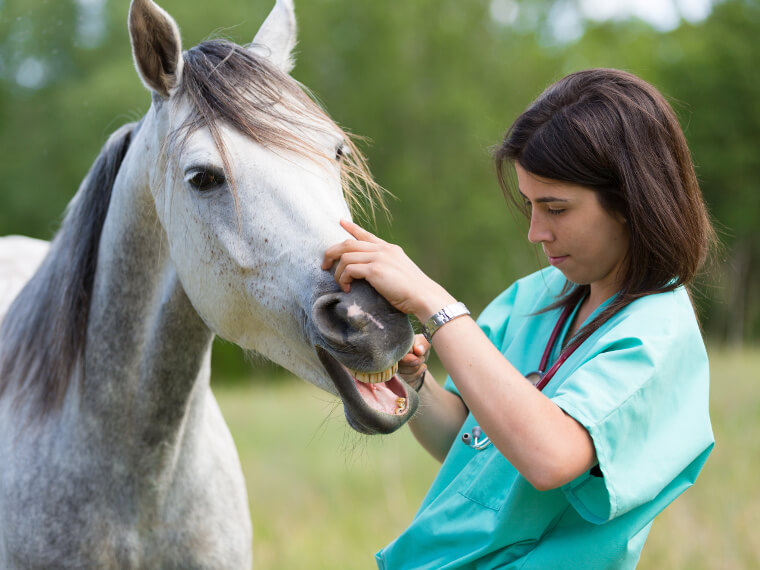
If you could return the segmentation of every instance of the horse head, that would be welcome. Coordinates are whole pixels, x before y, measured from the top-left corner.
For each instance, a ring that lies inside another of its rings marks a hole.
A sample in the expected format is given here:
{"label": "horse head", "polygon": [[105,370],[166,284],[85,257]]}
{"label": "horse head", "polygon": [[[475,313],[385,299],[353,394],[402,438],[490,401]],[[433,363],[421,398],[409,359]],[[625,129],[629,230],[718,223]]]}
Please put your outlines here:
{"label": "horse head", "polygon": [[171,260],[187,296],[206,325],[220,337],[269,358],[309,382],[341,397],[349,425],[363,433],[390,433],[402,425],[416,411],[418,395],[394,374],[397,362],[411,347],[413,332],[406,316],[395,310],[365,282],[356,282],[348,293],[341,292],[331,275],[319,267],[326,247],[349,237],[337,222],[350,216],[351,180],[362,181],[371,189],[376,187],[366,172],[364,160],[349,138],[289,75],[296,36],[292,0],[279,0],[248,48],[221,41],[207,41],[182,53],[179,30],[172,17],[150,0],[131,0],[129,24],[134,60],[140,77],[152,94],[152,106],[137,129],[130,151],[154,158],[131,165],[130,176],[149,188],[158,219],[166,235]]}

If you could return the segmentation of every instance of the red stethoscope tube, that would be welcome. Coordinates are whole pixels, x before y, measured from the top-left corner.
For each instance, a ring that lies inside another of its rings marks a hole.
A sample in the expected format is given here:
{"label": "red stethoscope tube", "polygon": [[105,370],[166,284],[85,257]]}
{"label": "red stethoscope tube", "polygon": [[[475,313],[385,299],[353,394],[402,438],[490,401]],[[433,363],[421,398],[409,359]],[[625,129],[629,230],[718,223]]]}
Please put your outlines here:
{"label": "red stethoscope tube", "polygon": [[527,378],[533,382],[536,387],[540,392],[545,387],[565,361],[571,356],[578,346],[577,344],[569,347],[563,351],[548,371],[546,369],[550,356],[559,335],[573,310],[572,306],[568,305],[563,310],[553,330],[546,346],[539,365],[539,369],[526,375]]}
{"label": "red stethoscope tube", "polygon": [[[542,391],[562,365],[578,347],[578,345],[571,346],[564,350],[548,371],[546,369],[550,357],[558,337],[560,333],[570,316],[573,310],[572,306],[568,305],[563,310],[550,336],[539,364],[539,369],[526,375],[527,379],[532,382],[539,391]],[[462,436],[462,441],[467,445],[477,450],[481,450],[491,445],[490,439],[483,433],[481,428],[476,425],[473,429],[471,434],[465,432]]]}

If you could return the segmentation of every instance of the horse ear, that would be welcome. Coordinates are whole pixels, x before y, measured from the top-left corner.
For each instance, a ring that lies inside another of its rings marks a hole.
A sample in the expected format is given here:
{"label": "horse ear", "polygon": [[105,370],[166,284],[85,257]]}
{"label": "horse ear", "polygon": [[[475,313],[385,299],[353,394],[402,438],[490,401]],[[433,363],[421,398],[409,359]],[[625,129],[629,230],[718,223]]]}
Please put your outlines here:
{"label": "horse ear", "polygon": [[180,82],[183,64],[179,28],[171,16],[151,0],[131,0],[128,22],[134,61],[141,78],[146,87],[167,99]]}
{"label": "horse ear", "polygon": [[258,55],[269,59],[273,64],[286,73],[290,72],[294,66],[292,52],[296,42],[296,24],[293,0],[276,0],[276,4],[258,31],[249,49]]}

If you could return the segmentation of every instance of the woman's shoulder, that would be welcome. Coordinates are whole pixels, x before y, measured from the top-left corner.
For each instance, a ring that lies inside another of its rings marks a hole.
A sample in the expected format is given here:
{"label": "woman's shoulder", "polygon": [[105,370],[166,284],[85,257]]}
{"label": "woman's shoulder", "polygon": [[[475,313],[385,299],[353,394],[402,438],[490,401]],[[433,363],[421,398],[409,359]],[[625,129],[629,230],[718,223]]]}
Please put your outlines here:
{"label": "woman's shoulder", "polygon": [[697,358],[701,361],[706,361],[706,351],[699,324],[688,293],[685,288],[681,287],[673,291],[651,294],[637,299],[622,309],[605,323],[590,337],[588,349],[593,353],[620,350],[644,350],[650,359],[659,354],[664,359],[679,358]]}
{"label": "woman's shoulder", "polygon": [[555,301],[562,291],[566,281],[562,273],[554,267],[548,267],[530,274],[517,280],[492,301],[491,306],[497,306],[506,302],[512,305],[530,305],[532,311],[536,310],[534,306],[541,303],[547,305]]}
{"label": "woman's shoulder", "polygon": [[622,309],[617,317],[618,324],[625,324],[631,327],[642,328],[652,332],[658,331],[666,334],[685,329],[699,331],[699,326],[693,305],[689,294],[683,286],[671,291],[652,294],[637,299]]}

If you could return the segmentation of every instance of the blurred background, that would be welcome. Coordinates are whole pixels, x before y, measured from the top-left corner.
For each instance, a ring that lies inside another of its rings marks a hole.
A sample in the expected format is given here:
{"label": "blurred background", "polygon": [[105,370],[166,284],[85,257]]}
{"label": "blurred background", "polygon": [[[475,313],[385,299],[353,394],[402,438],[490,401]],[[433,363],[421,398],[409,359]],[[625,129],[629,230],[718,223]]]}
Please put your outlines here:
{"label": "blurred background", "polygon": [[[403,246],[415,261],[476,313],[513,280],[538,268],[544,260],[525,240],[526,223],[508,209],[496,183],[490,153],[514,118],[550,83],[572,71],[590,67],[616,67],[631,71],[657,86],[672,102],[689,142],[701,184],[723,244],[696,297],[713,363],[713,416],[718,444],[700,483],[663,514],[644,553],[643,568],[760,568],[760,506],[755,472],[760,455],[752,433],[760,427],[759,350],[760,321],[760,0],[410,0],[402,1],[295,0],[300,29],[295,77],[310,88],[337,122],[367,140],[362,145],[376,179],[397,197],[389,202],[391,219],[378,219],[378,234]],[[236,348],[219,342],[214,351],[214,384],[236,438],[249,482],[258,568],[296,568],[306,559],[310,568],[372,568],[371,553],[399,533],[412,516],[437,468],[405,433],[370,441],[349,434],[335,402],[271,365],[246,363]],[[49,240],[56,230],[64,209],[110,132],[147,112],[151,99],[134,72],[126,24],[128,0],[0,0],[0,235],[19,233]],[[212,36],[248,44],[273,4],[268,0],[160,1],[179,23],[186,48]]]}

